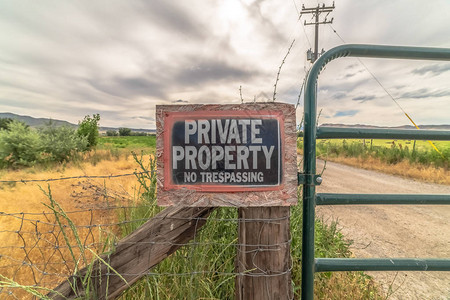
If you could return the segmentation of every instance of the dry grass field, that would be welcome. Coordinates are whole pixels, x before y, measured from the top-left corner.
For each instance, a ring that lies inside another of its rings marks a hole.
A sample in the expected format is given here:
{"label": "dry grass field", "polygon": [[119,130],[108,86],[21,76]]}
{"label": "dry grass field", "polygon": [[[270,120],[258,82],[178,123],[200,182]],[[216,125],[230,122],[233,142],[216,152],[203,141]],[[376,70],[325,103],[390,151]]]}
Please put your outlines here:
{"label": "dry grass field", "polygon": [[[16,183],[1,183],[0,188],[0,229],[0,245],[2,256],[0,263],[0,274],[22,285],[31,286],[36,284],[42,287],[52,287],[71,273],[75,267],[75,261],[79,260],[81,266],[91,259],[92,253],[87,250],[82,254],[76,238],[67,221],[60,215],[60,221],[63,226],[66,236],[72,245],[72,254],[65,240],[64,233],[60,228],[52,210],[45,206],[52,204],[47,194],[50,188],[52,197],[61,207],[76,226],[79,240],[82,246],[96,251],[103,246],[107,236],[116,236],[119,232],[119,227],[110,224],[117,223],[120,211],[111,207],[132,205],[140,185],[134,175],[129,176],[105,178],[82,178],[45,182],[24,182],[30,180],[56,179],[65,177],[96,176],[124,174],[132,174],[138,166],[131,155],[118,155],[111,157],[106,150],[101,150],[94,154],[97,158],[92,163],[92,154],[87,154],[83,161],[54,167],[46,170],[35,168],[5,172],[1,175],[0,180],[25,181]],[[26,293],[20,289],[11,289],[11,299],[24,297]],[[6,294],[4,290],[0,299]],[[101,160],[102,156],[109,160]]]}
{"label": "dry grass field", "polygon": [[[111,241],[136,228],[138,223],[125,227],[117,223],[126,220],[152,217],[149,213],[131,215],[126,206],[136,206],[144,193],[140,184],[135,176],[114,177],[119,174],[129,174],[141,170],[129,150],[144,150],[148,153],[154,152],[154,138],[144,142],[147,137],[102,138],[97,149],[72,162],[59,165],[4,171],[0,172],[0,181],[12,180],[18,183],[0,183],[0,227],[0,273],[3,286],[10,286],[0,291],[0,299],[31,299],[29,291],[36,290],[43,294],[73,273],[75,269],[89,264],[95,256],[90,250],[100,254],[110,250]],[[234,265],[237,225],[235,221],[237,214],[234,208],[218,209],[196,239],[196,243],[182,248],[160,264],[152,272],[170,275],[149,276],[122,295],[120,299],[152,299],[156,294],[162,299],[204,298],[211,299],[224,299],[234,294]],[[381,299],[374,282],[363,273],[319,274],[315,289],[317,297],[323,299]],[[348,244],[337,229],[318,222],[316,245],[317,251],[335,257],[349,256]],[[291,208],[291,234],[293,238],[291,249],[293,257],[293,280],[297,297],[300,292],[301,230],[302,214],[300,205]],[[41,180],[85,176],[106,176],[108,178],[78,178],[46,182],[25,182],[29,180]],[[196,274],[198,270],[212,270],[232,275],[215,276]],[[52,204],[59,213],[55,214],[48,206]],[[48,198],[49,186],[54,203]],[[149,161],[150,155],[144,155],[144,161]],[[73,224],[66,220],[63,209]],[[71,225],[76,226],[76,232],[71,229]],[[13,287],[16,283],[21,286]]]}
{"label": "dry grass field", "polygon": [[392,164],[388,164],[380,159],[370,157],[366,158],[358,157],[348,157],[341,156],[337,157],[327,157],[328,160],[364,169],[379,171],[388,174],[396,175],[408,178],[415,179],[426,182],[450,185],[450,170],[442,167],[438,167],[418,165],[413,165],[406,161],[403,161],[393,165]]}
{"label": "dry grass field", "polygon": [[[449,167],[450,147],[450,142],[446,141],[434,141],[433,143],[440,152],[435,151],[428,141],[388,140],[331,139],[317,140],[317,157],[323,160],[336,162],[364,169],[379,171],[388,174],[395,175],[418,180],[426,182],[450,185],[450,171]],[[302,153],[303,142],[301,138],[298,141],[298,154]]]}

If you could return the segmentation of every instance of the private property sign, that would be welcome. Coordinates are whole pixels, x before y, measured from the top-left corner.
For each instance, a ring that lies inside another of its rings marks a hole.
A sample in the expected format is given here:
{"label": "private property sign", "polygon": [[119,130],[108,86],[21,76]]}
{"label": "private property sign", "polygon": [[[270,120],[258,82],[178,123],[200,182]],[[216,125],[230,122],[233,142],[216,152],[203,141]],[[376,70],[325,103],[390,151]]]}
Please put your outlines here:
{"label": "private property sign", "polygon": [[[296,192],[295,111],[292,105],[277,103],[270,104],[232,105],[197,105],[157,106],[157,150],[159,183],[158,188],[158,203],[162,205],[211,206],[274,206],[296,204]],[[291,195],[285,194],[289,190],[294,190]]]}
{"label": "private property sign", "polygon": [[281,147],[282,139],[279,125],[283,123],[282,114],[265,111],[253,111],[250,116],[247,112],[192,112],[188,114],[184,112],[176,112],[168,113],[165,132],[173,133],[166,136],[166,144],[170,146],[166,154],[166,162],[170,162],[172,166],[166,168],[166,187],[175,188],[185,187],[205,191],[243,191],[256,187],[275,189],[281,185]]}

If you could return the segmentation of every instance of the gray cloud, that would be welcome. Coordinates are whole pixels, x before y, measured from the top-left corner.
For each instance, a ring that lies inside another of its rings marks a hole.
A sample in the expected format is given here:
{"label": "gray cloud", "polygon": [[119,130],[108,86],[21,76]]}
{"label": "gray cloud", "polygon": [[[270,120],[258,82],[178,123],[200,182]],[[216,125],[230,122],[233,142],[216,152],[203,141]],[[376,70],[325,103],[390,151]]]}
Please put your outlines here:
{"label": "gray cloud", "polygon": [[155,23],[159,24],[163,28],[178,32],[193,38],[201,39],[205,37],[205,30],[201,23],[198,21],[199,19],[195,14],[191,14],[192,10],[183,10],[183,8],[175,2],[162,0],[155,0],[149,1],[143,0],[136,4],[137,12],[140,12],[143,17],[151,19]]}
{"label": "gray cloud", "polygon": [[153,121],[156,119],[152,117],[142,116],[135,116],[131,118],[134,119],[141,119],[149,121]]}
{"label": "gray cloud", "polygon": [[346,73],[342,78],[342,79],[346,79],[351,78],[365,71],[363,70],[358,70],[350,73]]}
{"label": "gray cloud", "polygon": [[179,70],[174,79],[179,83],[185,85],[200,85],[204,83],[217,81],[228,80],[242,81],[252,78],[259,73],[255,70],[249,70],[236,66],[231,65],[223,61],[217,60],[197,59],[193,59],[194,64],[187,68]]}
{"label": "gray cloud", "polygon": [[159,82],[155,82],[147,79],[143,77],[115,77],[111,79],[101,80],[88,80],[89,84],[96,89],[105,93],[109,94],[113,96],[124,97],[124,98],[136,96],[151,96],[161,98],[165,98],[164,85]]}
{"label": "gray cloud", "polygon": [[261,92],[259,93],[255,96],[253,100],[256,102],[266,102],[271,100],[272,99],[269,95],[264,92]]}
{"label": "gray cloud", "polygon": [[363,102],[372,100],[376,98],[374,95],[366,95],[362,96],[358,96],[351,99],[355,101],[359,101]]}
{"label": "gray cloud", "polygon": [[355,68],[359,66],[360,65],[356,63],[352,63],[354,64],[351,64],[345,67],[346,70],[350,70]]}
{"label": "gray cloud", "polygon": [[399,98],[410,98],[417,99],[436,98],[450,96],[450,90],[432,90],[428,88],[423,88],[414,91],[408,92],[403,93]]}
{"label": "gray cloud", "polygon": [[359,111],[360,110],[358,110],[346,110],[342,111],[339,111],[334,114],[334,117],[352,116],[356,115]]}
{"label": "gray cloud", "polygon": [[269,35],[269,39],[267,41],[271,43],[275,42],[280,43],[286,43],[286,37],[280,29],[275,25],[271,19],[266,17],[263,15],[261,6],[266,0],[258,0],[247,6],[248,13],[249,17],[257,19],[258,23],[262,28],[261,29]]}
{"label": "gray cloud", "polygon": [[348,94],[347,92],[337,91],[339,92],[335,92],[332,94],[332,98],[338,100],[345,98]]}
{"label": "gray cloud", "polygon": [[450,70],[450,64],[448,63],[444,64],[434,64],[426,66],[419,68],[414,69],[412,72],[412,73],[420,75],[424,75],[429,74],[432,76],[436,76],[446,72]]}
{"label": "gray cloud", "polygon": [[[297,41],[283,68],[278,88],[277,100],[296,103],[298,91],[303,74],[303,56],[308,46],[293,5],[280,5],[276,0],[228,1],[191,1],[137,0],[129,1],[110,0],[104,1],[48,2],[19,5],[15,2],[3,2],[0,16],[0,106],[15,113],[78,120],[87,114],[101,113],[103,125],[136,126],[154,126],[154,121],[145,116],[152,115],[156,103],[190,103],[239,102],[239,84],[243,87],[244,101],[266,101],[272,99],[273,84],[278,67],[293,37]],[[441,12],[450,7],[450,3],[437,7],[431,7],[429,13],[412,25],[414,30],[407,26],[396,26],[422,10],[423,4],[418,1],[410,1],[406,9],[403,2],[384,4],[372,0],[355,5],[351,0],[341,0],[334,13],[336,30],[349,42],[378,44],[395,43],[442,47],[449,47],[448,35],[450,19]],[[359,74],[363,68],[352,58],[337,71],[323,74],[320,83],[320,106],[331,107],[352,108],[356,101],[369,101],[384,93],[378,87],[366,88],[371,84],[367,74]],[[413,99],[439,97],[442,102],[450,92],[441,88],[448,78],[435,85],[433,76],[447,72],[450,68],[448,64],[431,64],[411,71],[414,67],[399,68],[394,72],[405,86],[386,87],[397,96]],[[328,49],[340,42],[327,26],[322,26],[320,48]],[[404,88],[410,77],[427,76],[426,89],[409,91]],[[381,82],[395,84],[383,64],[373,66],[368,60],[367,65],[378,72]],[[447,120],[448,105],[440,110],[441,119]],[[356,114],[351,120],[358,123],[363,114]],[[351,114],[350,110],[335,113],[339,116]],[[313,27],[307,27],[308,37],[312,37]],[[365,105],[376,105],[373,101]],[[436,121],[434,115],[429,122]],[[374,90],[374,98],[369,93]]]}

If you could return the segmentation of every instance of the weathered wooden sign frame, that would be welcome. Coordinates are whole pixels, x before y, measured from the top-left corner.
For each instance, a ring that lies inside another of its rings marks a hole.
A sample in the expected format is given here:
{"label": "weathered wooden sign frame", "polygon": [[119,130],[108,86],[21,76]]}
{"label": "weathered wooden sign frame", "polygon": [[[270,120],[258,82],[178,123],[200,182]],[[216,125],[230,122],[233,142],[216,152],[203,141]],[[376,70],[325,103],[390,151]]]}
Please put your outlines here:
{"label": "weathered wooden sign frame", "polygon": [[253,104],[229,105],[160,105],[156,106],[157,144],[158,204],[162,206],[180,205],[185,206],[234,206],[239,207],[262,206],[287,206],[297,204],[297,174],[295,109],[293,105],[282,103],[257,103]]}

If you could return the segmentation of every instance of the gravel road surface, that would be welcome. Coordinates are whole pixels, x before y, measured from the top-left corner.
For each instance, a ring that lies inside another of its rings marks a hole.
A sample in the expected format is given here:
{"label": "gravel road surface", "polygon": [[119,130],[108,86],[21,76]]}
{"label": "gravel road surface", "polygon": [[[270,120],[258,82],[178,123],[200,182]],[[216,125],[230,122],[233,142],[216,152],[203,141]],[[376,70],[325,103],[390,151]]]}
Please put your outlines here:
{"label": "gravel road surface", "polygon": [[[327,222],[338,220],[339,227],[346,238],[353,241],[351,249],[355,257],[362,258],[450,258],[450,206],[433,205],[429,206],[391,205],[364,205],[359,206],[317,206],[317,217],[322,218]],[[327,162],[322,185],[317,188],[317,192],[344,193],[386,193],[445,194],[450,194],[450,186],[425,183],[343,165],[331,162]],[[450,272],[368,272],[382,288],[385,295],[392,293],[388,299],[450,299]],[[319,173],[324,166],[319,160],[317,169]]]}

